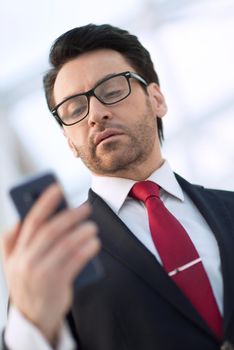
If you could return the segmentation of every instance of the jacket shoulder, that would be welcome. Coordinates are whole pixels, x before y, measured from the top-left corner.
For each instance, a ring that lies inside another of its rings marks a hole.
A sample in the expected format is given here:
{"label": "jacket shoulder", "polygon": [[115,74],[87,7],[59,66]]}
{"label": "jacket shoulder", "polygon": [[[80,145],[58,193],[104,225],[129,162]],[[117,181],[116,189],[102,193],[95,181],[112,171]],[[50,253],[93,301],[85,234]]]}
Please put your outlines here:
{"label": "jacket shoulder", "polygon": [[200,196],[208,198],[213,201],[218,200],[229,207],[233,210],[234,208],[234,191],[210,188],[195,184],[193,184],[187,181],[180,176],[176,174],[175,174],[177,179],[183,190],[187,191],[191,193],[192,192],[198,193]]}

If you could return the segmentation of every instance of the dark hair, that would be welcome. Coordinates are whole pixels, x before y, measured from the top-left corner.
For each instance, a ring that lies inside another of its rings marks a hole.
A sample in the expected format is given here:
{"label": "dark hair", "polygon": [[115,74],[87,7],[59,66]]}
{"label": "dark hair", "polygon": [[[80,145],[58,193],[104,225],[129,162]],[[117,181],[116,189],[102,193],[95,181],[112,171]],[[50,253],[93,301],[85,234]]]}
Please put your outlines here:
{"label": "dark hair", "polygon": [[[122,54],[128,63],[129,62],[133,67],[137,73],[141,74],[148,83],[154,82],[159,85],[159,80],[149,53],[142,45],[139,41],[137,37],[131,34],[127,31],[107,24],[99,25],[89,24],[84,26],[75,28],[58,37],[52,46],[50,51],[49,60],[52,67],[45,75],[43,80],[45,93],[48,106],[50,110],[54,107],[53,89],[56,78],[59,71],[64,64],[70,60],[84,53],[98,49],[112,49]],[[161,118],[157,118],[157,124],[160,143],[163,139],[163,127]]]}

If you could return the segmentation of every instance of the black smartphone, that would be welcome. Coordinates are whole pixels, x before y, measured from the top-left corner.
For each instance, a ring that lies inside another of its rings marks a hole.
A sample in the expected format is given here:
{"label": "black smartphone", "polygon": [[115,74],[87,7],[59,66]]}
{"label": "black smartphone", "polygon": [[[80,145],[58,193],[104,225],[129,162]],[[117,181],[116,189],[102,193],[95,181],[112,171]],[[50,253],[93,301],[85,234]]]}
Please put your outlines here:
{"label": "black smartphone", "polygon": [[[51,172],[46,173],[32,177],[21,183],[11,188],[9,192],[15,206],[17,210],[21,220],[23,220],[32,206],[46,188],[52,184],[58,182],[57,177]],[[93,283],[97,281],[103,277],[103,268],[97,256],[90,261],[75,280],[74,283],[75,288],[82,288]],[[68,207],[68,203],[64,197],[59,204],[54,214]]]}

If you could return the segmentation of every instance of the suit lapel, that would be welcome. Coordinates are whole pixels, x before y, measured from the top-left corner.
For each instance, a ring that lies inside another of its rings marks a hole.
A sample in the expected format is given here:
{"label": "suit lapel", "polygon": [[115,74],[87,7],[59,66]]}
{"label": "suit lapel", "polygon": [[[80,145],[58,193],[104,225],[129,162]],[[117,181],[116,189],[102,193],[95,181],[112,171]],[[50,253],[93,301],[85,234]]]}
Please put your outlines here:
{"label": "suit lapel", "polygon": [[210,335],[213,336],[208,327],[196,311],[178,288],[168,276],[156,259],[135,236],[131,233],[127,227],[113,212],[100,197],[98,197],[91,189],[89,195],[89,200],[92,204],[93,212],[92,217],[98,224],[103,247],[106,251],[116,259],[117,259],[146,283],[157,293],[174,307],[181,313]]}
{"label": "suit lapel", "polygon": [[[221,261],[224,290],[224,332],[227,332],[231,320],[234,315],[234,274],[233,270],[234,264],[234,254],[233,250],[234,246],[234,229],[233,218],[227,209],[224,204],[225,197],[225,193],[223,190],[223,200],[220,199],[220,195],[218,195],[218,191],[212,190],[207,191],[206,189],[200,186],[192,185],[176,174],[177,179],[184,191],[186,191],[201,213],[210,227],[216,238],[219,248]],[[232,208],[234,208],[234,202],[232,203]],[[234,215],[234,209],[233,210],[233,217]]]}

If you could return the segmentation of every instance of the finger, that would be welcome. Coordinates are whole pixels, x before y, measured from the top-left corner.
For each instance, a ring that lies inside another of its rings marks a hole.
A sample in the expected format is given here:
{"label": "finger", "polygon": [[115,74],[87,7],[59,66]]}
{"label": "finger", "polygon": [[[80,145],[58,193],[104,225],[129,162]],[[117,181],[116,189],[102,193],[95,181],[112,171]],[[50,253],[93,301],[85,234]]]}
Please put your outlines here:
{"label": "finger", "polygon": [[7,232],[7,233],[0,237],[0,246],[1,254],[3,258],[5,261],[12,252],[15,246],[19,235],[21,225],[22,224],[18,223],[13,227],[13,229]]}
{"label": "finger", "polygon": [[91,211],[90,209],[90,205],[86,204],[79,208],[67,210],[57,215],[47,223],[41,227],[33,240],[30,245],[30,254],[33,259],[33,256],[35,260],[44,258],[44,255],[48,253],[58,241],[60,238],[61,240],[64,235],[68,236],[68,232],[75,231],[80,224],[89,217]]}
{"label": "finger", "polygon": [[50,253],[45,256],[42,261],[40,267],[42,271],[48,271],[53,270],[59,271],[64,269],[64,268],[76,253],[81,250],[83,246],[84,246],[97,235],[97,226],[92,222],[86,222],[74,231],[59,241]]}
{"label": "finger", "polygon": [[96,236],[86,242],[83,246],[72,255],[67,263],[64,268],[64,273],[70,281],[72,283],[75,278],[83,269],[88,262],[97,255],[101,248],[101,243],[99,239]]}
{"label": "finger", "polygon": [[25,219],[22,226],[22,232],[19,238],[18,246],[22,248],[28,245],[28,244],[41,225],[54,213],[63,197],[62,191],[59,185],[55,184],[49,186],[47,190],[42,194],[33,206],[28,214]]}

